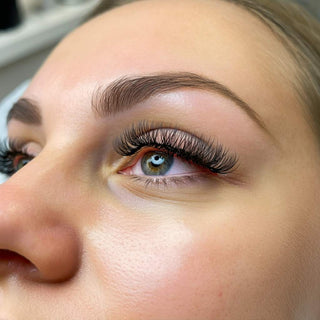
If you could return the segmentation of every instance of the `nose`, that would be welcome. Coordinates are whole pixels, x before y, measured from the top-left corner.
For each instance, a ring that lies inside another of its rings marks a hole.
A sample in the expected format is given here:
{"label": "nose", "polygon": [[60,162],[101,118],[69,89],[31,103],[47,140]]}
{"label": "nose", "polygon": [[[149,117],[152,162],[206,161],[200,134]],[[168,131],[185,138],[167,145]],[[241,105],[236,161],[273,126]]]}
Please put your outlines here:
{"label": "nose", "polygon": [[52,187],[48,191],[48,187],[51,183],[50,180],[46,181],[33,181],[28,184],[23,181],[23,175],[19,175],[18,171],[17,178],[13,177],[0,186],[0,279],[13,274],[38,282],[61,282],[66,281],[74,276],[79,268],[80,246],[79,238],[75,228],[67,220],[62,208],[57,205],[56,196]]}

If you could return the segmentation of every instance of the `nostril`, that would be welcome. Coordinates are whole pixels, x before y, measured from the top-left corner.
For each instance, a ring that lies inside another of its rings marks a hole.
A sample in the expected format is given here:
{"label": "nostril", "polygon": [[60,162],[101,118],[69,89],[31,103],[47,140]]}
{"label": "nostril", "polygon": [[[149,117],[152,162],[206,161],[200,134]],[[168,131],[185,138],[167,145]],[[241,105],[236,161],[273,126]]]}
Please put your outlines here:
{"label": "nostril", "polygon": [[8,250],[5,250],[1,249],[0,252],[0,277],[4,276],[5,275],[12,274],[21,275],[25,277],[30,277],[32,273],[33,273],[38,270],[37,269],[30,261],[21,255],[12,251]]}
{"label": "nostril", "polygon": [[[74,228],[58,221],[53,221],[45,215],[38,214],[33,220],[34,224],[29,224],[27,229],[23,223],[24,215],[17,214],[25,209],[18,207],[17,211],[6,215],[0,212],[0,281],[7,277],[20,278],[30,281],[40,283],[55,283],[68,281],[76,275],[80,266],[81,258],[81,243],[78,234]],[[34,214],[31,207],[29,214]],[[59,216],[55,211],[54,215]]]}

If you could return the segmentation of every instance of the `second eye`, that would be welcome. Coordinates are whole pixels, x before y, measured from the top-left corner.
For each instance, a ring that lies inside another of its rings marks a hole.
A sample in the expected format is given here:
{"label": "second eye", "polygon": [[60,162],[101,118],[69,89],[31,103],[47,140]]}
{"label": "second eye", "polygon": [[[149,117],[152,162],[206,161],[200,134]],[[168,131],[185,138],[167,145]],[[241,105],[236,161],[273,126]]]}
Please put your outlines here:
{"label": "second eye", "polygon": [[18,154],[20,155],[16,155],[12,161],[13,162],[13,166],[14,172],[16,172],[18,171],[26,165],[31,161],[33,160],[33,157],[28,155],[22,154]]}

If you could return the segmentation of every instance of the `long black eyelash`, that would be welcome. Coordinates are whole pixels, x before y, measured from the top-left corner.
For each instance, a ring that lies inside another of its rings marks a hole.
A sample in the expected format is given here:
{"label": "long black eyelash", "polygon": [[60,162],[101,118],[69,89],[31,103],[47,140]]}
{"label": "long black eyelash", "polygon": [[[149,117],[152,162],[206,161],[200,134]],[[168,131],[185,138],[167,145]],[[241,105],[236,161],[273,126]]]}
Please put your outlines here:
{"label": "long black eyelash", "polygon": [[13,164],[14,157],[18,154],[23,154],[24,156],[24,152],[22,151],[23,147],[23,142],[18,140],[11,140],[5,139],[0,141],[0,173],[10,176],[14,174],[15,170]]}
{"label": "long black eyelash", "polygon": [[181,158],[192,163],[208,169],[213,173],[224,174],[230,173],[235,169],[238,162],[238,157],[234,154],[230,154],[228,150],[218,143],[213,140],[209,141],[203,137],[199,137],[193,134],[177,129],[168,127],[168,125],[143,121],[126,130],[114,143],[114,147],[117,153],[123,156],[130,156],[135,154],[144,147],[150,147],[164,150]]}

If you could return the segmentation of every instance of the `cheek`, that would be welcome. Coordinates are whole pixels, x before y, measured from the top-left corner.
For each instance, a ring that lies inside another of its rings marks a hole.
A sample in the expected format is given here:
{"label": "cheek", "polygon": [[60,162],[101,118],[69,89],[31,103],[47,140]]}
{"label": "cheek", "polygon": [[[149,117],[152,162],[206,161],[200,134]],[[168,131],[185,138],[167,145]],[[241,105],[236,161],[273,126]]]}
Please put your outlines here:
{"label": "cheek", "polygon": [[131,213],[113,212],[108,217],[108,221],[103,221],[87,232],[89,243],[87,251],[89,255],[88,260],[93,261],[92,268],[107,306],[109,318],[119,319],[123,318],[156,320],[169,319],[181,320],[192,319],[213,320],[238,319],[239,313],[254,318],[262,314],[267,318],[277,315],[278,320],[287,317],[287,294],[295,291],[291,279],[296,279],[297,260],[300,254],[293,249],[292,229],[281,222],[281,214],[260,213],[261,204],[251,211],[231,205],[229,210],[223,209],[197,213],[196,209],[181,213],[180,218],[172,212]]}
{"label": "cheek", "polygon": [[225,305],[224,301],[230,286],[234,266],[232,261],[236,259],[238,248],[224,249],[225,244],[215,240],[214,234],[202,227],[202,231],[190,228],[184,223],[172,220],[145,222],[145,226],[131,225],[126,221],[120,221],[118,215],[116,227],[110,220],[109,225],[89,233],[91,245],[91,253],[96,257],[91,257],[92,261],[96,261],[95,272],[99,277],[103,292],[107,292],[106,300],[108,304],[111,317],[118,318],[129,315],[133,319],[206,319],[210,319],[214,316],[222,316]]}

